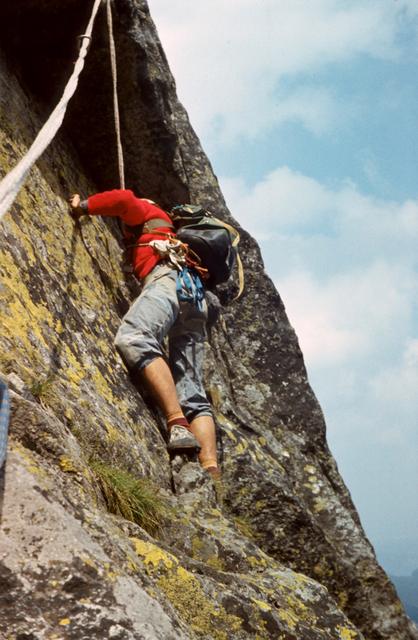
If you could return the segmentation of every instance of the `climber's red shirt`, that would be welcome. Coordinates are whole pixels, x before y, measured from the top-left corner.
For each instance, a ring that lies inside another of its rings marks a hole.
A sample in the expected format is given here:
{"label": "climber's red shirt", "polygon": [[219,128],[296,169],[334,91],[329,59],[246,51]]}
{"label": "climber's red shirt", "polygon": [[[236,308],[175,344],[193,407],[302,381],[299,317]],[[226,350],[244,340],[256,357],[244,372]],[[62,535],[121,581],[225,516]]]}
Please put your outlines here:
{"label": "climber's red shirt", "polygon": [[[87,199],[89,215],[116,216],[120,217],[127,227],[143,224],[149,220],[155,218],[166,220],[170,225],[171,221],[167,213],[156,205],[145,199],[137,198],[131,190],[113,190],[96,194]],[[136,276],[143,279],[162,258],[149,246],[133,248],[133,269]],[[144,234],[138,239],[132,242],[146,243],[153,239],[164,239],[154,230],[152,233]],[[172,232],[172,228],[169,226],[157,228],[164,232]],[[129,228],[126,235],[129,241]]]}

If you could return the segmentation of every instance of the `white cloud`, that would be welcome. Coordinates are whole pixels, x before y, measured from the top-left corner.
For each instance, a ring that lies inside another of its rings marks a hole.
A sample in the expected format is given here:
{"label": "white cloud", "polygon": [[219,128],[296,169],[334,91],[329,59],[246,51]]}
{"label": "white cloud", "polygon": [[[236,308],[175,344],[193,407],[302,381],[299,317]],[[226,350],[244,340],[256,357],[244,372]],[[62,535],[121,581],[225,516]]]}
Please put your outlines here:
{"label": "white cloud", "polygon": [[274,252],[276,256],[275,275],[286,275],[291,271],[307,269],[318,274],[338,273],[357,264],[360,269],[376,261],[384,261],[395,266],[404,265],[409,271],[417,261],[418,221],[418,202],[409,200],[402,203],[387,201],[360,193],[354,184],[347,182],[332,190],[314,179],[291,170],[287,167],[280,167],[267,175],[251,188],[240,178],[221,178],[222,189],[232,213],[257,239],[262,240],[266,256]]}
{"label": "white cloud", "polygon": [[418,288],[417,261],[418,221],[418,203],[413,201],[401,203],[387,202],[359,193],[355,186],[347,184],[333,190],[310,178],[283,167],[272,172],[251,189],[238,179],[221,179],[226,200],[237,218],[260,242],[268,269],[275,281],[300,341],[309,371],[343,364],[375,371],[389,361],[399,359],[405,341],[416,333]]}
{"label": "white cloud", "polygon": [[347,2],[340,0],[267,0],[254,6],[253,0],[213,0],[209,4],[190,0],[150,0],[150,7],[176,78],[180,97],[184,103],[199,134],[204,137],[214,132],[225,141],[241,135],[252,137],[286,120],[297,120],[314,133],[320,133],[333,126],[342,118],[344,110],[326,87],[320,87],[316,78],[315,88],[286,87],[283,83],[292,74],[293,80],[300,74],[316,74],[330,64],[344,63],[362,54],[385,59],[397,57],[399,46],[396,41],[401,16],[409,3],[409,17],[413,9],[413,3],[376,0]]}
{"label": "white cloud", "polygon": [[376,403],[383,407],[386,412],[390,411],[393,429],[397,437],[399,437],[399,422],[406,422],[413,426],[414,440],[418,444],[417,438],[416,425],[418,421],[418,403],[417,399],[418,387],[418,339],[411,339],[406,342],[400,362],[379,372],[373,379],[370,386]]}
{"label": "white cloud", "polygon": [[241,178],[221,178],[223,192],[232,212],[247,229],[256,236],[259,228],[268,225],[270,232],[284,232],[290,228],[294,230],[304,228],[313,220],[318,227],[332,217],[335,204],[335,197],[325,187],[315,180],[291,170],[287,167],[281,167],[268,174],[259,182],[252,187],[247,186]]}
{"label": "white cloud", "polygon": [[283,298],[290,321],[296,331],[306,360],[310,367],[321,366],[329,366],[345,360],[351,356],[353,350],[363,350],[366,345],[365,338],[360,330],[339,318],[341,308],[338,304],[341,292],[335,290],[331,285],[327,290],[308,273],[290,274],[286,279],[276,281],[276,286]]}
{"label": "white cloud", "polygon": [[[338,365],[364,366],[369,372],[381,367],[383,362],[393,357],[394,352],[400,348],[399,342],[411,328],[411,294],[418,291],[417,278],[402,267],[394,267],[382,262],[376,262],[361,270],[354,268],[342,274],[332,275],[320,280],[307,271],[290,274],[276,281],[276,285],[282,296],[291,322],[294,326],[309,368],[334,367]],[[381,353],[384,346],[386,353]]]}

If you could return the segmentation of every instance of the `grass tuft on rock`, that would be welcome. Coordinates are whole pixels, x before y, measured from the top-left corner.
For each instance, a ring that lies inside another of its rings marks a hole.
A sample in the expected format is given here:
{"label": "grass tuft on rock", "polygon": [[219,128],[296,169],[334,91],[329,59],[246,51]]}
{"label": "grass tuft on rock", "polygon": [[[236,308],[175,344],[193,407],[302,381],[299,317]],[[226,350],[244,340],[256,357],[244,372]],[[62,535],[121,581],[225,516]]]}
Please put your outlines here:
{"label": "grass tuft on rock", "polygon": [[32,395],[38,400],[40,404],[44,407],[50,403],[50,401],[54,399],[54,394],[53,385],[55,381],[55,377],[51,375],[40,379],[32,380],[29,386],[29,390]]}
{"label": "grass tuft on rock", "polygon": [[158,494],[158,490],[147,479],[139,479],[123,469],[112,467],[100,461],[95,460],[89,463],[97,479],[109,512],[123,517],[128,520],[137,524],[153,535],[160,530],[164,518],[168,511],[166,503]]}

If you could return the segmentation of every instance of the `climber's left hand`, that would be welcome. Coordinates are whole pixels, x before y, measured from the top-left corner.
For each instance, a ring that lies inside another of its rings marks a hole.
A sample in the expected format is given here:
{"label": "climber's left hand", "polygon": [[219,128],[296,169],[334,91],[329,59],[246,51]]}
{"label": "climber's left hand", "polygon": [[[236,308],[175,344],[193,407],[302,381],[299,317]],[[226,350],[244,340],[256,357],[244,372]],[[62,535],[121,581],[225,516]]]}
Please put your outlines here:
{"label": "climber's left hand", "polygon": [[69,199],[69,203],[71,207],[71,214],[74,219],[78,220],[79,217],[85,214],[85,211],[80,207],[81,199],[80,195],[78,194],[73,194]]}

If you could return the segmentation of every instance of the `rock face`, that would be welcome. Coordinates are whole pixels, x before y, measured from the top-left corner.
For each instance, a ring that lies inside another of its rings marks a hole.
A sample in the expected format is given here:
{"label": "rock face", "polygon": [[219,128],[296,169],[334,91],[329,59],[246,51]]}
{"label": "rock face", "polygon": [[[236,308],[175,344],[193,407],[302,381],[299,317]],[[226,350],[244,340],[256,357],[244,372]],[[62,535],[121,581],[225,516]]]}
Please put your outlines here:
{"label": "rock face", "polygon": [[[230,303],[236,286],[231,282],[219,292],[224,316],[208,333],[205,383],[215,411],[223,473],[222,486],[214,487],[195,461],[169,460],[160,417],[132,382],[114,350],[113,340],[120,318],[138,292],[138,284],[122,270],[119,229],[112,220],[88,219],[77,224],[68,216],[67,195],[118,187],[106,31],[103,10],[98,19],[84,73],[60,134],[31,173],[24,189],[1,225],[1,339],[0,370],[13,390],[10,450],[2,486],[2,531],[0,541],[0,635],[9,639],[156,639],[229,638],[413,640],[418,637],[364,534],[352,501],[327,447],[322,413],[309,385],[297,338],[287,319],[282,300],[266,274],[256,242],[242,230],[242,253],[246,275],[246,291],[239,301]],[[139,0],[115,0],[114,11],[127,187],[168,207],[179,201],[197,201],[230,220],[218,183],[182,108],[146,3]],[[5,175],[25,151],[59,95],[75,56],[75,36],[83,31],[90,10],[82,0],[62,0],[58,11],[54,0],[16,0],[0,8],[0,175]],[[137,524],[108,512],[91,464],[92,459],[150,479],[169,505],[161,528],[152,536]]]}

